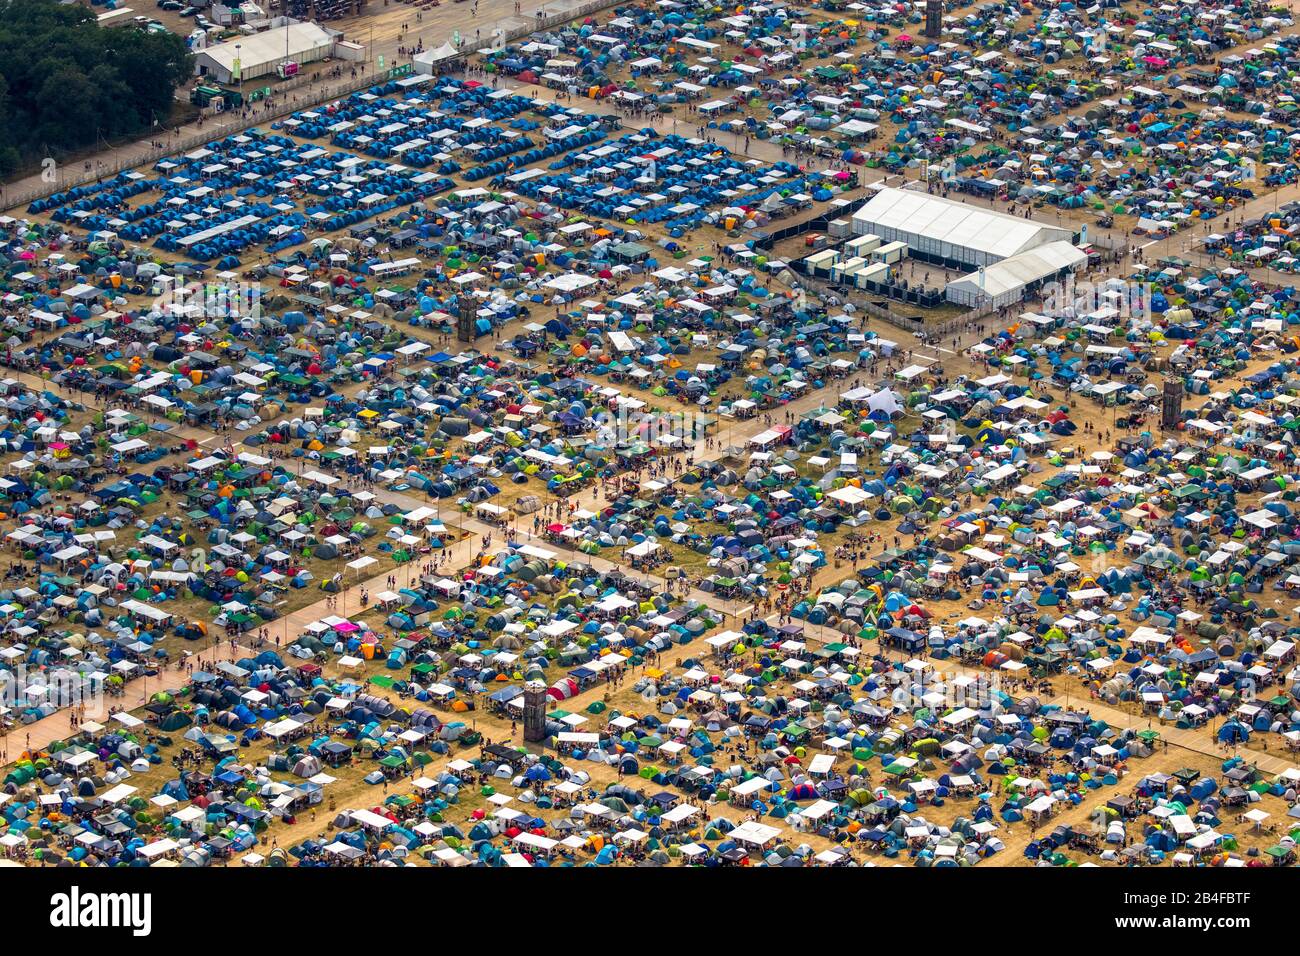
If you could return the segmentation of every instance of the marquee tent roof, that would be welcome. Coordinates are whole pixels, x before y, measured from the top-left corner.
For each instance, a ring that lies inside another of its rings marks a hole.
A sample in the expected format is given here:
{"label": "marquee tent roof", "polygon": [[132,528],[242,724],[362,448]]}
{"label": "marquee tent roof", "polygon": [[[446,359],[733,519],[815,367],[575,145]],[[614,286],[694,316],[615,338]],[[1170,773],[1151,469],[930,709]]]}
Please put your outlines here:
{"label": "marquee tent roof", "polygon": [[201,56],[226,74],[233,70],[235,60],[239,59],[243,75],[248,79],[264,73],[264,66],[286,60],[297,60],[312,52],[333,46],[333,38],[327,30],[316,24],[303,22],[290,24],[208,47],[200,51]]}
{"label": "marquee tent roof", "polygon": [[875,234],[885,241],[903,241],[917,251],[951,258],[973,265],[992,263],[1053,241],[1070,239],[1072,234],[1066,229],[1007,215],[919,192],[886,187],[882,189],[852,216],[853,232],[859,235]]}
{"label": "marquee tent roof", "polygon": [[1087,260],[1087,254],[1065,241],[1054,241],[1003,260],[984,268],[982,276],[978,270],[955,280],[946,287],[946,296],[951,301],[973,305],[984,299],[991,299],[996,304],[1002,304],[1002,300],[1019,301],[1023,289],[1028,285],[1067,269],[1075,268]]}

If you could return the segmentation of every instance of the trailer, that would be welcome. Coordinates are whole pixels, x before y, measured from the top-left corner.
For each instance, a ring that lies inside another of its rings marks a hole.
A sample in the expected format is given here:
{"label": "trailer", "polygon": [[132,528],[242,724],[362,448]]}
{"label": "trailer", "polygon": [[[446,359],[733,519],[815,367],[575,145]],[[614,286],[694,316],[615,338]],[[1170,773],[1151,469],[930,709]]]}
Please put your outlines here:
{"label": "trailer", "polygon": [[849,275],[859,267],[869,264],[870,260],[860,256],[854,256],[854,257],[844,260],[833,265],[831,269],[831,280],[838,283],[848,281],[845,276]]}
{"label": "trailer", "polygon": [[864,256],[879,248],[883,242],[881,238],[872,234],[852,238],[844,244],[844,252],[854,255]]}
{"label": "trailer", "polygon": [[821,277],[830,277],[841,255],[838,250],[831,249],[817,252],[805,257],[804,261],[809,274]]}
{"label": "trailer", "polygon": [[888,282],[890,268],[889,264],[882,262],[873,262],[858,268],[852,274],[851,280],[857,288],[866,288],[868,283],[873,283],[883,284]]}
{"label": "trailer", "polygon": [[893,241],[877,248],[870,254],[875,261],[891,264],[899,262],[905,257],[908,251],[907,243],[900,241]]}

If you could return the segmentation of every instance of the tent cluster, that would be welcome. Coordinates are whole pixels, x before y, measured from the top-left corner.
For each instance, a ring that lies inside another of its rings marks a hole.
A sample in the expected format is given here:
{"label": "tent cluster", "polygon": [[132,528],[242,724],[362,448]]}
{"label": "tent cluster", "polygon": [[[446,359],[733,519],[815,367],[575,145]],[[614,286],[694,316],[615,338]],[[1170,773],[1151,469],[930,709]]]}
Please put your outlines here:
{"label": "tent cluster", "polygon": [[[416,859],[438,866],[667,865],[839,866],[906,861],[915,866],[968,866],[1007,851],[1005,839],[1018,826],[1032,830],[1022,853],[1039,865],[1069,866],[1092,862],[1259,865],[1293,858],[1294,831],[1263,854],[1240,852],[1242,838],[1295,798],[1300,770],[1270,778],[1237,757],[1224,762],[1219,775],[1134,771],[1158,746],[1159,732],[1116,731],[1081,712],[1007,696],[985,677],[949,679],[926,661],[889,662],[850,643],[812,645],[794,628],[759,625],[705,636],[701,654],[666,670],[647,666],[632,688],[645,706],[623,712],[595,699],[580,711],[565,709],[571,696],[552,686],[547,748],[539,753],[486,742],[445,700],[406,693],[400,682],[326,677],[315,664],[295,664],[270,651],[195,673],[183,695],[156,694],[142,713],[83,725],[74,738],[22,756],[4,780],[2,855],[49,865],[210,865],[237,857],[250,866],[410,865]],[[602,581],[619,587],[595,605],[591,644],[623,667],[637,660],[643,628],[605,605],[627,582]],[[267,836],[328,804],[328,835],[265,851]],[[365,771],[366,783],[388,785],[372,806],[338,809],[330,790],[343,774]],[[470,641],[449,648],[453,675],[509,653]],[[366,628],[337,618],[320,624],[353,650],[375,637]],[[1097,808],[1105,828],[1054,823],[1057,814],[1079,805]],[[131,780],[155,770],[169,753],[177,774],[143,789]],[[440,665],[426,642],[402,646],[424,665]],[[488,595],[468,581],[466,608]],[[256,763],[242,757],[255,748],[266,756]]]}
{"label": "tent cluster", "polygon": [[[688,1],[666,12],[659,5],[635,4],[494,50],[484,57],[487,71],[605,101],[638,115],[687,108],[709,129],[737,133],[851,163],[896,170],[924,160],[945,188],[1025,204],[1048,204],[1132,216],[1141,232],[1159,236],[1218,215],[1251,197],[1256,165],[1269,165],[1268,186],[1294,181],[1293,143],[1275,122],[1295,109],[1278,80],[1294,71],[1295,38],[1280,34],[1293,22],[1286,13],[1230,1],[1194,10],[1185,5],[1143,10],[1137,20],[1116,16],[1112,8],[1052,4],[1028,12],[1018,4],[1000,3],[945,19],[947,42],[916,36],[921,13],[897,6],[874,9],[865,17],[814,22],[777,4],[753,13]],[[1240,39],[1228,20],[1269,41],[1263,48],[1214,58]],[[884,120],[896,130],[893,141],[873,149]]]}
{"label": "tent cluster", "polygon": [[[739,9],[677,1],[627,5],[483,54],[485,70],[602,102],[600,113],[467,79],[412,76],[30,204],[27,220],[0,218],[0,287],[6,364],[26,374],[0,384],[0,539],[15,561],[0,588],[0,676],[14,733],[102,690],[112,698],[196,648],[214,655],[175,691],[20,755],[2,781],[0,857],[66,864],[468,865],[971,865],[1010,852],[1056,867],[1085,861],[1236,865],[1294,861],[1295,830],[1260,848],[1262,824],[1297,817],[1297,770],[1268,771],[1229,751],[1300,751],[1297,395],[1300,295],[1261,282],[1259,265],[1289,269],[1295,206],[1207,236],[1205,249],[1234,265],[1211,272],[1169,257],[1017,317],[993,313],[955,370],[867,327],[860,293],[842,299],[772,250],[843,239],[857,167],[927,168],[931,191],[1129,217],[1124,230],[1157,236],[1212,220],[1296,173],[1289,89],[1297,51],[1288,14],[1245,3],[1179,4],[1122,17],[1113,6],[986,4],[948,24],[943,41],[914,37],[921,13],[903,4],[827,21],[777,5]],[[387,586],[267,642],[222,660],[212,645],[387,572]],[[1146,767],[1167,728],[1222,747],[1225,759],[1168,774]],[[324,833],[267,851],[267,836],[325,808]],[[617,122],[607,104],[641,118],[675,106],[704,130]],[[1060,681],[1080,686],[1107,719],[1054,702]],[[770,142],[744,157],[713,141],[725,132]],[[437,560],[471,535],[479,550],[456,567]],[[490,739],[523,722],[529,749]],[[839,167],[821,172],[803,160],[810,150]],[[1227,55],[1244,31],[1259,48]]]}

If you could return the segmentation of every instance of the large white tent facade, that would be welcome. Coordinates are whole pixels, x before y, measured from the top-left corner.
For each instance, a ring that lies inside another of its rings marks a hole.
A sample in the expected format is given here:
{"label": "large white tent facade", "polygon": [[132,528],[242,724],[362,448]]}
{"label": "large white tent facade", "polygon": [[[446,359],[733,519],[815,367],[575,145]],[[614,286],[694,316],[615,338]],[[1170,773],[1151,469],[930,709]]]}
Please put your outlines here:
{"label": "large white tent facade", "polygon": [[997,308],[1022,301],[1028,287],[1066,272],[1080,269],[1087,261],[1087,254],[1065,241],[1055,241],[1008,258],[953,281],[946,286],[945,293],[947,300],[956,304],[977,308],[986,305]]}
{"label": "large white tent facade", "polygon": [[[332,55],[335,43],[335,34],[314,23],[300,22],[286,25],[211,46],[195,52],[195,73],[217,83],[228,84],[242,80],[250,81],[274,73],[279,63],[294,62],[303,65],[322,60]],[[235,76],[237,60],[239,77]]]}
{"label": "large white tent facade", "polygon": [[1070,240],[1072,236],[1069,230],[914,191],[885,187],[852,215],[852,229],[855,235],[874,235],[886,242],[906,242],[911,253],[972,267],[986,266],[1052,242]]}

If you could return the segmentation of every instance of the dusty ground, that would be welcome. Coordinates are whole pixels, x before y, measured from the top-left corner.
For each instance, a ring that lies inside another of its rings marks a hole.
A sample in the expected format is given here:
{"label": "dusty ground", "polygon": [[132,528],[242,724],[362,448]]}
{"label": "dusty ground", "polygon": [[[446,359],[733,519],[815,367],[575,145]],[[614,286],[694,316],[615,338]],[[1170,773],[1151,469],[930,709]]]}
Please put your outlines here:
{"label": "dusty ground", "polygon": [[[1206,774],[1219,775],[1222,756],[1206,734],[1204,745],[1195,749],[1177,745],[1158,749],[1154,756],[1133,762],[1118,787],[1086,792],[1081,804],[1059,813],[1052,823],[1085,823],[1097,805],[1118,792],[1130,791],[1137,778],[1146,773],[1191,767]],[[385,795],[411,789],[405,783],[376,788],[363,783],[360,778],[369,768],[364,761],[333,774],[340,779],[327,788],[327,801],[339,808],[380,804]],[[646,704],[629,686],[611,691],[598,686],[564,705],[569,712],[583,713],[592,702],[607,698],[611,708],[636,713]],[[306,815],[290,826],[276,825],[270,832],[271,842],[285,847],[307,836],[326,834],[325,821],[332,815],[321,808],[314,817]],[[1021,852],[1032,836],[1026,824],[1002,825],[999,834],[1007,844],[1007,851],[991,859],[991,865],[1027,865]],[[465,717],[490,740],[520,739],[507,722],[477,708]],[[136,776],[130,781],[148,795],[175,773],[168,760],[177,747],[165,748],[164,763],[149,773]],[[954,799],[942,807],[924,807],[918,812],[927,819],[947,823],[959,815],[969,815],[974,800]],[[1277,838],[1267,832],[1253,832],[1246,824],[1233,824],[1228,817],[1223,829],[1238,836],[1242,849],[1270,846]],[[366,21],[375,23],[377,36],[390,41],[400,36],[401,18],[410,16],[402,7]],[[467,788],[447,819],[462,825],[472,811],[484,806],[484,797],[474,788]],[[1053,692],[1087,702],[1087,688],[1075,678],[1063,676],[1051,680]],[[675,563],[693,576],[705,572],[699,556],[680,546],[669,545]],[[241,763],[263,763],[273,750],[265,740],[240,753]],[[813,582],[814,588],[839,581],[849,569],[832,565],[820,570]],[[962,602],[931,602],[931,608],[940,619],[967,614]],[[1280,800],[1266,796],[1260,806],[1274,815],[1270,823],[1285,823],[1286,805]],[[582,764],[600,785],[614,779],[613,770],[588,763]],[[365,679],[394,675],[379,662],[367,662],[360,673]],[[673,655],[683,661],[702,656],[702,641],[674,650]],[[319,612],[319,606],[292,606],[292,624]],[[954,355],[943,360],[948,370],[977,367]],[[700,253],[710,251],[713,235],[691,237]],[[451,758],[476,754],[454,752],[419,771],[428,774]],[[815,835],[803,834],[798,837],[820,849],[830,844]],[[710,808],[714,815],[725,814],[738,821],[744,814],[729,808]],[[1077,443],[1085,453],[1101,444],[1081,435]],[[405,332],[436,342],[435,334],[406,327]],[[706,535],[723,529],[721,525],[705,523],[696,529]],[[702,349],[689,361],[708,361],[716,352]],[[294,595],[305,602],[320,594],[309,589]],[[762,427],[760,423],[745,423],[739,434],[751,433]],[[588,728],[595,729],[608,715],[591,715]],[[527,493],[539,493],[535,486],[506,486]],[[226,652],[223,647],[194,649],[209,651],[205,656]],[[464,522],[472,535],[479,530],[472,518]],[[660,665],[674,670],[684,666],[676,660]],[[469,563],[465,548],[457,553],[461,564]],[[380,565],[370,571],[377,578],[388,570]],[[366,621],[378,621],[373,609],[362,616]],[[679,404],[662,398],[661,408]],[[468,4],[461,4],[451,9],[467,12]],[[331,664],[326,673],[336,677],[338,672]],[[1251,751],[1251,758],[1264,758],[1264,753]],[[745,755],[732,753],[730,758],[743,761]],[[1182,237],[1177,237],[1168,244],[1177,247]],[[1267,362],[1260,359],[1247,372]],[[778,683],[770,691],[787,690]],[[372,684],[370,689],[392,693]],[[742,610],[732,604],[731,613]],[[1130,715],[1140,721],[1136,710]]]}

